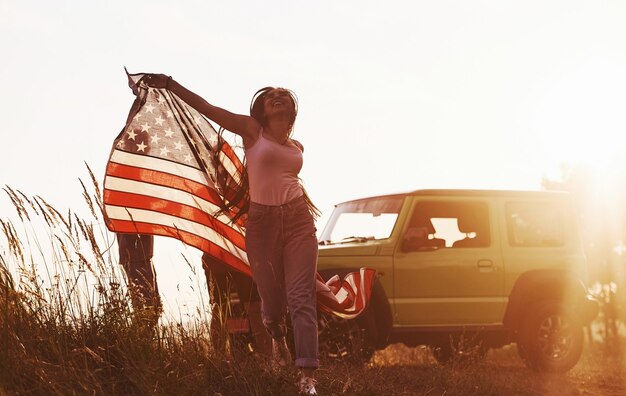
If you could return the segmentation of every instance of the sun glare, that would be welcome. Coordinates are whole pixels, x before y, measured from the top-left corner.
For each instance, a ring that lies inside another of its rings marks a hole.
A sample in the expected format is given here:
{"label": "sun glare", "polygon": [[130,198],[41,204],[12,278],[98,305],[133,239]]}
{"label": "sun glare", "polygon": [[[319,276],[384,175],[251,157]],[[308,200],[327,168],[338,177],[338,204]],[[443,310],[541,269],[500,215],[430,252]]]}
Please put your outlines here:
{"label": "sun glare", "polygon": [[591,175],[598,186],[608,187],[623,179],[626,174],[620,157],[626,147],[625,121],[623,115],[623,109],[626,104],[626,99],[620,87],[626,87],[626,78],[617,76],[622,76],[617,67],[610,59],[594,57],[570,70],[564,70],[562,74],[529,98],[533,102],[531,113],[530,126],[534,133],[534,139],[543,158],[536,158],[558,169],[564,164],[583,167]]}

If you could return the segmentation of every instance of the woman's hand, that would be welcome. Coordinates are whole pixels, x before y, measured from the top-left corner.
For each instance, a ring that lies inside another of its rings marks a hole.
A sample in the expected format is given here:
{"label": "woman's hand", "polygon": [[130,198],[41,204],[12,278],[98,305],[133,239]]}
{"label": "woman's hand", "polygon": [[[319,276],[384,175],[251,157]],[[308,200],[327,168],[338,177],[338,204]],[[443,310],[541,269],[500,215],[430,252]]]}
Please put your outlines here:
{"label": "woman's hand", "polygon": [[150,87],[159,89],[164,88],[168,88],[172,81],[171,77],[163,74],[147,74],[143,77],[143,81]]}

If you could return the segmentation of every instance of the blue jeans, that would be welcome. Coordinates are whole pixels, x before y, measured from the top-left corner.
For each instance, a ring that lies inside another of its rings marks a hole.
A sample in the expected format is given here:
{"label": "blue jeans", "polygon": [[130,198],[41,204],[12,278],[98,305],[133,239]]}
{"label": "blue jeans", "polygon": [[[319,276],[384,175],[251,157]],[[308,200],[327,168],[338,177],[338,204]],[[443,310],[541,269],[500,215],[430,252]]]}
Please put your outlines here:
{"label": "blue jeans", "polygon": [[263,322],[273,339],[278,339],[285,336],[285,315],[288,307],[294,332],[296,358],[295,363],[297,367],[315,368],[319,366],[318,353],[316,299],[316,290],[315,279],[318,248],[314,220],[302,196],[280,206],[272,206],[250,203],[246,228],[246,248],[254,280],[261,298]]}

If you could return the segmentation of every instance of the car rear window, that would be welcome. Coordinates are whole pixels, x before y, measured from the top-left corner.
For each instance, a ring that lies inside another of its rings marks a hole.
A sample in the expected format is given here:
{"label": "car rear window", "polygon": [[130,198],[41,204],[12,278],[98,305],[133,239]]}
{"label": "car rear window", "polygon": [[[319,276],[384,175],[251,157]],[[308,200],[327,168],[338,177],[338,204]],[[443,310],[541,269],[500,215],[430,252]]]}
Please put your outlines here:
{"label": "car rear window", "polygon": [[564,245],[564,215],[563,208],[555,202],[508,202],[506,205],[506,217],[509,242],[511,246],[524,247],[556,247]]}

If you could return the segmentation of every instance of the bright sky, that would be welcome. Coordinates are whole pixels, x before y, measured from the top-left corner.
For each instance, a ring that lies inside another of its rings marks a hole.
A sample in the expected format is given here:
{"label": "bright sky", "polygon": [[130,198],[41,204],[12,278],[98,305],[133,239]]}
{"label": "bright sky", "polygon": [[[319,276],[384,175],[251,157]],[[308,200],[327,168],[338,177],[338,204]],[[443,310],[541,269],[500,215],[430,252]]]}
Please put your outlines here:
{"label": "bright sky", "polygon": [[[0,183],[22,190],[27,195],[41,195],[59,209],[84,210],[78,178],[86,179],[85,160],[101,180],[113,140],[122,128],[133,99],[122,67],[132,72],[161,72],[170,75],[212,103],[235,112],[246,113],[252,93],[265,85],[286,86],[297,93],[301,105],[294,136],[305,145],[305,165],[301,175],[311,195],[325,214],[317,228],[321,228],[336,202],[369,195],[431,187],[539,189],[542,176],[558,177],[560,163],[582,161],[602,168],[624,152],[626,135],[626,3],[622,1],[502,1],[367,1],[363,0],[271,1],[69,1],[0,0],[0,134],[3,148],[0,157]],[[156,263],[165,294],[175,297],[182,266],[177,250],[158,248]],[[14,214],[4,195],[0,199],[1,218]]]}

